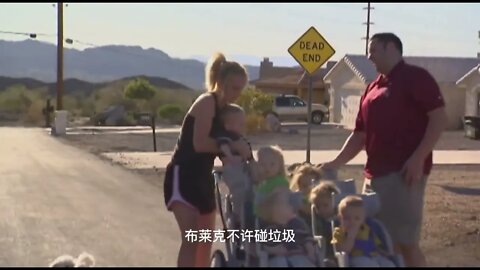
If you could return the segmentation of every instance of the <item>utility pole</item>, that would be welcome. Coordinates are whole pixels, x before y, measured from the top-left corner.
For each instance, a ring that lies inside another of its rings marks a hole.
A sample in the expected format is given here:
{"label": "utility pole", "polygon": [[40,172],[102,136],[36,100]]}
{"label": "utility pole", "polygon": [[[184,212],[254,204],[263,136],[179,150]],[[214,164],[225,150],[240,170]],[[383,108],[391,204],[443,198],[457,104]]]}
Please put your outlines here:
{"label": "utility pole", "polygon": [[366,8],[362,8],[365,9],[367,9],[367,21],[364,23],[362,24],[366,24],[366,35],[364,39],[365,39],[365,53],[368,57],[368,47],[370,36],[370,25],[371,25],[374,23],[370,21],[370,10],[375,8],[371,7],[371,3],[369,1],[368,4]]}
{"label": "utility pole", "polygon": [[63,110],[63,92],[64,88],[63,81],[63,3],[59,2],[57,4],[57,106],[56,110]]}
{"label": "utility pole", "polygon": [[[477,58],[479,58],[480,59],[480,51],[477,53]],[[480,41],[480,31],[478,31],[478,38],[479,38],[479,41]],[[479,42],[480,43],[480,42]]]}

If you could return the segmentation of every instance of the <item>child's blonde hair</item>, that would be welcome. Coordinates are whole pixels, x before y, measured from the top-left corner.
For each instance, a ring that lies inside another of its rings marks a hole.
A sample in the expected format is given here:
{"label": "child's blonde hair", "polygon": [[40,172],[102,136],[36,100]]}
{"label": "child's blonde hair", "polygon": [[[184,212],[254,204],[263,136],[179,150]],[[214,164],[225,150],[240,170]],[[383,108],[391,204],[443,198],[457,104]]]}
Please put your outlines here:
{"label": "child's blonde hair", "polygon": [[269,156],[273,158],[279,163],[279,167],[278,170],[279,170],[276,175],[286,176],[286,174],[284,158],[281,148],[277,145],[272,145],[274,146],[264,146],[260,148],[257,152],[257,160],[259,160],[261,156],[262,157]]}
{"label": "child's blonde hair", "polygon": [[290,189],[293,191],[299,191],[299,182],[301,178],[307,175],[313,175],[314,179],[319,179],[321,176],[320,172],[313,166],[310,164],[306,163],[301,165],[295,169],[291,178],[290,185]]}
{"label": "child's blonde hair", "polygon": [[339,194],[340,192],[336,185],[332,182],[328,181],[322,181],[322,182],[314,187],[311,191],[309,197],[309,202],[314,205],[316,201],[320,198],[325,198],[332,199],[334,193],[335,194]]}
{"label": "child's blonde hair", "polygon": [[364,207],[364,205],[363,201],[361,197],[357,195],[349,195],[340,201],[338,208],[339,214],[342,215],[347,208],[350,207]]}
{"label": "child's blonde hair", "polygon": [[232,104],[227,104],[225,107],[220,110],[220,120],[223,126],[226,122],[227,121],[228,117],[234,114],[245,114],[245,113],[244,109],[240,106],[236,104],[230,103]]}
{"label": "child's blonde hair", "polygon": [[66,254],[58,257],[53,261],[50,263],[49,267],[94,267],[95,265],[95,261],[94,257],[90,254],[86,252],[83,252],[76,258],[70,255]]}

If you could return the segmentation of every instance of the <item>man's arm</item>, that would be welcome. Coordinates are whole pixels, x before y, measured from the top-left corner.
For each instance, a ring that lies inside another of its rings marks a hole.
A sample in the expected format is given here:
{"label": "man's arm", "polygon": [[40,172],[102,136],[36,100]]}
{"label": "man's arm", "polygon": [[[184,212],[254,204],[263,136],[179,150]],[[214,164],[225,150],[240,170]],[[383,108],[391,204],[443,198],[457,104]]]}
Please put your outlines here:
{"label": "man's arm", "polygon": [[423,172],[424,163],[426,158],[433,149],[441,135],[442,131],[446,128],[448,121],[443,97],[439,87],[434,78],[425,70],[419,70],[415,84],[410,87],[410,93],[416,106],[425,112],[428,118],[428,123],[424,135],[419,145],[406,162],[401,170],[404,174],[407,185],[411,185],[415,181],[421,179]]}
{"label": "man's arm", "polygon": [[351,160],[364,148],[365,142],[365,132],[361,131],[353,131],[348,138],[337,156],[333,161],[326,163],[321,168],[332,169],[337,169],[347,163]]}
{"label": "man's arm", "polygon": [[364,118],[363,113],[363,103],[366,96],[372,84],[369,84],[366,89],[360,100],[358,111],[355,123],[355,127],[352,133],[347,139],[339,153],[335,159],[322,165],[321,168],[326,169],[331,169],[336,170],[340,167],[344,165],[354,158],[364,147],[366,138]]}

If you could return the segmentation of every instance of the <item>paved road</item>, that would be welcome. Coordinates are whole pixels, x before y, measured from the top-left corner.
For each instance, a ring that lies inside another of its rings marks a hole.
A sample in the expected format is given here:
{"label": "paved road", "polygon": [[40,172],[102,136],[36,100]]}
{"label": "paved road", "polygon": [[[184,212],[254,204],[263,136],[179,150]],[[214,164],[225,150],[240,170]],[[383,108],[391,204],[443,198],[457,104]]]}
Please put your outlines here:
{"label": "paved road", "polygon": [[91,252],[96,258],[98,266],[174,266],[179,245],[177,240],[180,235],[175,226],[173,216],[164,209],[162,191],[137,176],[117,166],[113,166],[92,155],[70,146],[63,144],[40,129],[0,128],[0,266],[46,266],[54,258],[65,253],[76,255],[83,251]]}

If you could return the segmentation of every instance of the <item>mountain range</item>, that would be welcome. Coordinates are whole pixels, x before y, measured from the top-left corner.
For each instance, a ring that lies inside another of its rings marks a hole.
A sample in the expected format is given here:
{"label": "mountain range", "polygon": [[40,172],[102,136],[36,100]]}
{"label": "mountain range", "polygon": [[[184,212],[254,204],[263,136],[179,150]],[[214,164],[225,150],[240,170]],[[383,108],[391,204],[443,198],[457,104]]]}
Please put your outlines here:
{"label": "mountain range", "polygon": [[[81,50],[64,48],[64,79],[75,79],[95,83],[117,80],[125,77],[140,76],[159,77],[180,83],[193,89],[200,90],[204,89],[205,63],[196,59],[185,59],[175,58],[160,50],[152,48],[145,49],[139,46],[108,45]],[[0,76],[16,78],[29,78],[47,82],[56,82],[56,58],[57,50],[56,45],[31,39],[21,41],[12,41],[0,40]],[[246,65],[250,80],[256,80],[259,75],[259,66]]]}

